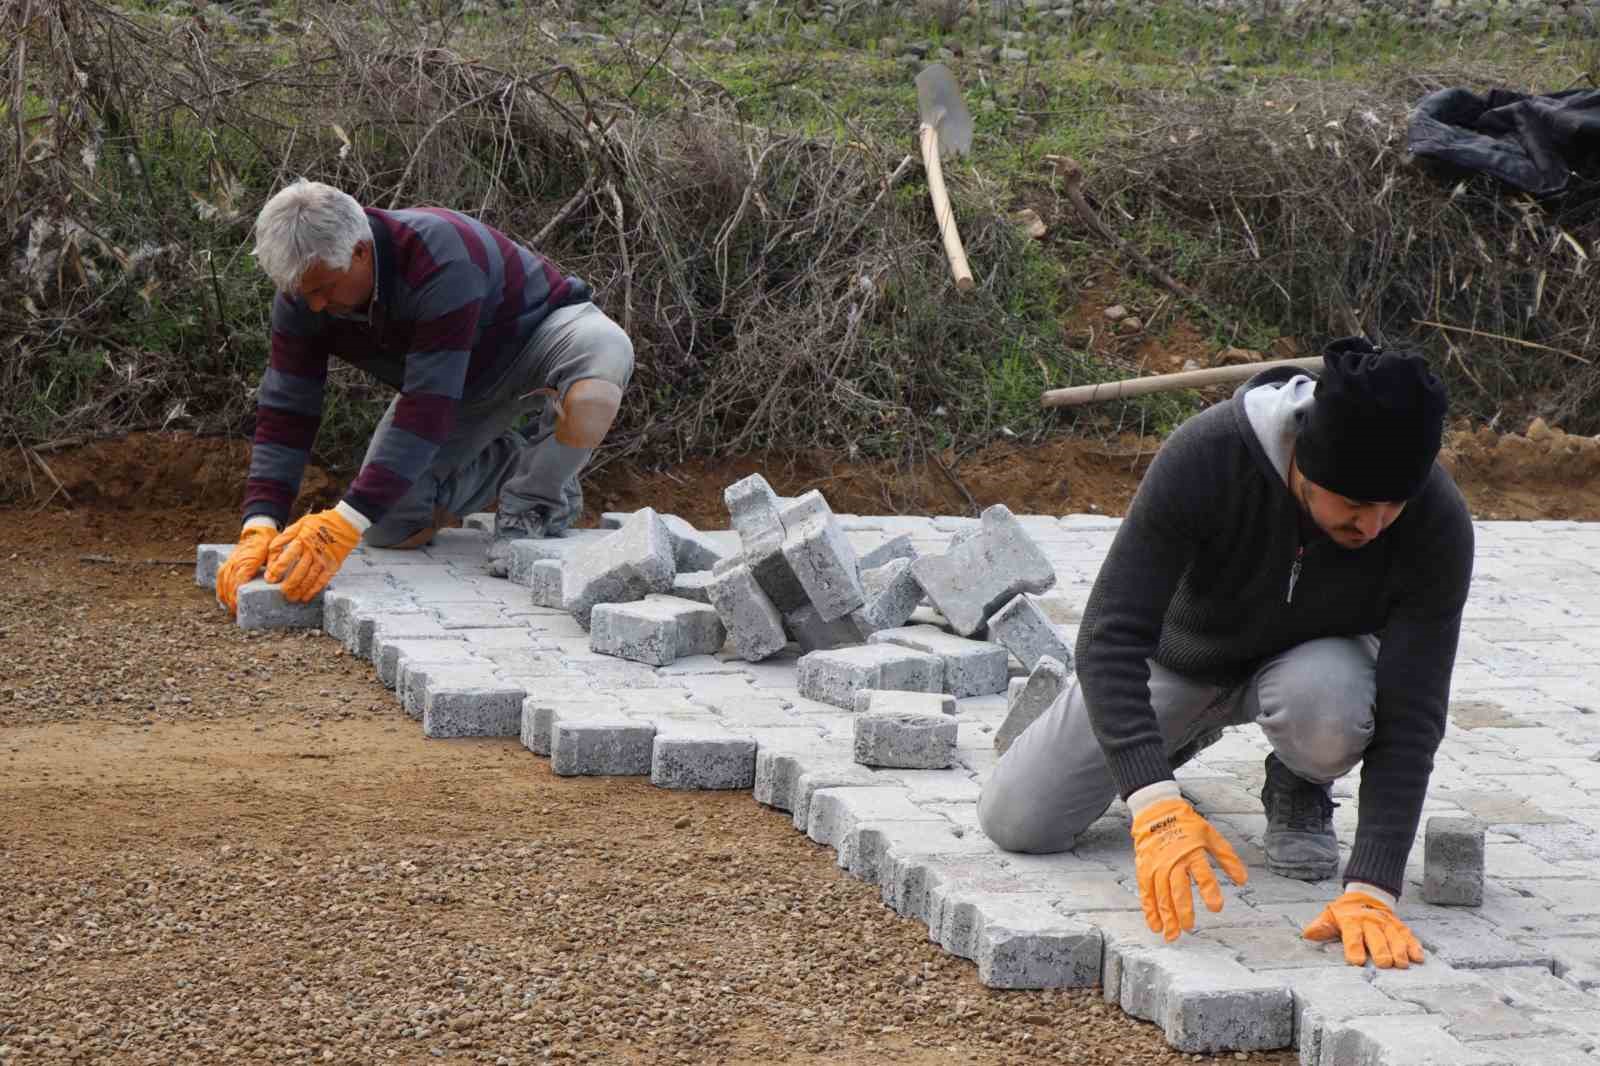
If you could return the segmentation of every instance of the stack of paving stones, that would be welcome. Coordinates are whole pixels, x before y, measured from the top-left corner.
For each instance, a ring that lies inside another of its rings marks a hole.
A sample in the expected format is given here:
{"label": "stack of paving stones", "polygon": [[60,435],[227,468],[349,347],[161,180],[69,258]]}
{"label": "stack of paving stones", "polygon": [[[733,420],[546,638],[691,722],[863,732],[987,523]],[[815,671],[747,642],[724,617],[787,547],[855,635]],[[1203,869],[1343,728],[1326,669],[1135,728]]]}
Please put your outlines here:
{"label": "stack of paving stones", "polygon": [[[1250,865],[1247,886],[1224,885],[1223,913],[1198,912],[1198,933],[1168,946],[1144,927],[1133,878],[1128,812],[1119,801],[1066,854],[1002,854],[977,829],[979,785],[1005,745],[1069,685],[1077,621],[1118,522],[1097,516],[1015,516],[994,508],[980,519],[832,515],[815,495],[785,500],[746,483],[730,530],[701,532],[653,510],[607,517],[610,528],[521,545],[509,581],[486,574],[484,516],[414,552],[358,549],[316,605],[286,605],[265,585],[241,595],[241,626],[317,626],[373,667],[428,736],[513,736],[560,774],[637,774],[672,789],[745,789],[836,855],[839,866],[879,887],[885,905],[926,925],[931,940],[976,963],[981,981],[1001,989],[1102,985],[1107,1002],[1161,1026],[1171,1046],[1192,1053],[1294,1047],[1313,1066],[1391,1063],[1593,1063],[1600,1029],[1600,707],[1600,562],[1600,529],[1575,523],[1478,523],[1478,567],[1460,644],[1450,713],[1399,910],[1428,949],[1427,963],[1402,972],[1347,967],[1339,946],[1306,943],[1298,932],[1341,888],[1273,877],[1261,856],[1264,740],[1255,728],[1233,729],[1177,771],[1180,787]],[[1355,827],[1359,772],[1335,784],[1335,823],[1346,855]],[[210,587],[228,546],[200,546],[196,581]],[[853,631],[853,642],[808,650],[799,637]],[[594,650],[598,630],[601,648],[630,646],[633,659]]]}

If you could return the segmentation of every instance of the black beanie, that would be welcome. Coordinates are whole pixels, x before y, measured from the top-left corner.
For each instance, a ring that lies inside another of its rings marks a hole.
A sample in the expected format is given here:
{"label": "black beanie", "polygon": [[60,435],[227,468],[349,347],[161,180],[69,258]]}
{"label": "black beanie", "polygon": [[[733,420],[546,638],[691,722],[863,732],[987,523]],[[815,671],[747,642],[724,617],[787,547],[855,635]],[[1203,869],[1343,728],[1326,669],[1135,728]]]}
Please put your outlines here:
{"label": "black beanie", "polygon": [[1295,449],[1295,463],[1307,479],[1348,499],[1364,502],[1408,501],[1422,489],[1441,446],[1444,419],[1448,404],[1445,388],[1418,352],[1377,349],[1359,336],[1334,341],[1324,353],[1324,367],[1315,387],[1313,405],[1301,415]]}

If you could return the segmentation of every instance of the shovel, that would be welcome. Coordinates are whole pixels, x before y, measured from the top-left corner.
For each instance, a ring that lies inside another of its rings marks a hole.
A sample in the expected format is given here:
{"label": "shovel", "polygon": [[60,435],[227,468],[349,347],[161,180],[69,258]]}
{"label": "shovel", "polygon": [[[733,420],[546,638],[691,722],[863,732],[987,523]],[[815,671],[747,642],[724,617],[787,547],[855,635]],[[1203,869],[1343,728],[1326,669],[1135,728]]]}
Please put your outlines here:
{"label": "shovel", "polygon": [[974,283],[953,215],[942,173],[941,156],[969,152],[972,143],[973,123],[953,76],[943,64],[932,64],[916,75],[920,121],[920,147],[928,179],[929,194],[957,288],[961,292],[972,290]]}

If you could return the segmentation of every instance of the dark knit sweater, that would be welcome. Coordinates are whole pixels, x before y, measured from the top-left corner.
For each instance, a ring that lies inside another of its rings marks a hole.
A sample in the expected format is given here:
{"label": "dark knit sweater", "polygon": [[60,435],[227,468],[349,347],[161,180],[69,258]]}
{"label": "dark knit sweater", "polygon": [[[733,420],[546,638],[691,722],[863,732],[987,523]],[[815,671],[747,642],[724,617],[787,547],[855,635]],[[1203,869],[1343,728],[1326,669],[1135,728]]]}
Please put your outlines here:
{"label": "dark knit sweater", "polygon": [[[1277,368],[1252,378],[1230,399],[1188,420],[1164,443],[1143,480],[1098,575],[1080,626],[1076,669],[1093,726],[1123,796],[1173,776],[1149,696],[1147,659],[1188,677],[1228,686],[1245,683],[1265,660],[1314,638],[1373,633],[1381,639],[1376,671],[1375,732],[1364,756],[1356,841],[1343,877],[1400,893],[1437,747],[1443,737],[1451,673],[1473,566],[1474,538],[1469,513],[1455,484],[1437,464],[1421,492],[1374,542],[1357,550],[1344,550],[1306,519],[1251,423],[1243,399],[1250,389],[1289,380],[1296,372]],[[1303,565],[1289,600],[1291,569],[1299,556]]]}

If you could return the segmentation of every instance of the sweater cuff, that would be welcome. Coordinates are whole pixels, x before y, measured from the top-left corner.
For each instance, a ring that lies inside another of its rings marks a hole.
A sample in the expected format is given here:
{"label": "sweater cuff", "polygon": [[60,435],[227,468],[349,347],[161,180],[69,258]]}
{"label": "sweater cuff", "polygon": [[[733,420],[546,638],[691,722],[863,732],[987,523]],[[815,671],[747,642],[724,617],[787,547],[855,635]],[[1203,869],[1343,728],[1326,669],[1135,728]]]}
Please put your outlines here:
{"label": "sweater cuff", "polygon": [[1108,766],[1118,786],[1120,794],[1125,801],[1145,787],[1160,782],[1174,780],[1171,765],[1161,742],[1157,741],[1126,749],[1114,756],[1107,754]]}
{"label": "sweater cuff", "polygon": [[1344,882],[1347,888],[1355,882],[1371,885],[1393,895],[1397,900],[1402,895],[1405,866],[1409,850],[1365,843],[1358,839],[1344,870]]}
{"label": "sweater cuff", "polygon": [[1148,806],[1166,800],[1183,798],[1177,782],[1173,779],[1154,783],[1137,790],[1127,797],[1126,804],[1132,814],[1136,816]]}
{"label": "sweater cuff", "polygon": [[266,526],[276,531],[280,528],[278,521],[270,515],[262,514],[255,514],[246,518],[241,527],[243,531],[258,526]]}
{"label": "sweater cuff", "polygon": [[1359,893],[1380,901],[1384,903],[1392,909],[1397,905],[1398,901],[1396,896],[1376,886],[1360,881],[1347,881],[1345,887],[1347,891]]}
{"label": "sweater cuff", "polygon": [[364,534],[372,524],[372,520],[346,502],[342,500],[333,509],[343,518],[360,534]]}

